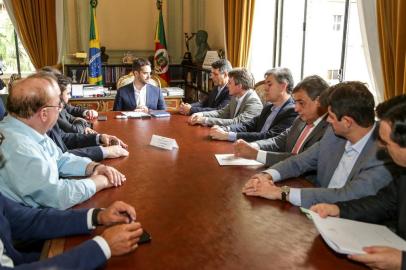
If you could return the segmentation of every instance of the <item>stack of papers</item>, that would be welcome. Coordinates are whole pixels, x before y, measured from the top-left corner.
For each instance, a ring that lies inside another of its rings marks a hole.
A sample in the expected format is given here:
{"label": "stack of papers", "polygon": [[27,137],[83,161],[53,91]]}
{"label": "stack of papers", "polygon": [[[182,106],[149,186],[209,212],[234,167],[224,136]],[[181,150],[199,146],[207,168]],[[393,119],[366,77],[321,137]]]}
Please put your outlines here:
{"label": "stack of papers", "polygon": [[322,218],[316,213],[307,209],[306,211],[311,217],[316,227],[326,243],[334,250],[339,253],[346,254],[365,254],[362,248],[369,246],[383,246],[392,247],[401,250],[406,251],[406,241],[401,238],[384,226],[345,219],[332,217]]}
{"label": "stack of papers", "polygon": [[182,96],[183,98],[184,94],[184,90],[182,88],[176,87],[165,87],[167,88],[162,88],[163,93],[166,93],[166,96]]}
{"label": "stack of papers", "polygon": [[215,156],[220,166],[250,166],[263,165],[263,164],[255,160],[252,160],[243,158],[235,157],[234,154],[216,154]]}

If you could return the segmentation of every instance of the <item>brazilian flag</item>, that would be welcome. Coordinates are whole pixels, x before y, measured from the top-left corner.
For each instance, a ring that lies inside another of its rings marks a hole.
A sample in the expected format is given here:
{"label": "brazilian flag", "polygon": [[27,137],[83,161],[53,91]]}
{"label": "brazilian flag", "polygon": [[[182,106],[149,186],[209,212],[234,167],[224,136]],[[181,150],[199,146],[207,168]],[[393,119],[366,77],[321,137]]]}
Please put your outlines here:
{"label": "brazilian flag", "polygon": [[95,11],[97,4],[97,0],[91,0],[90,2],[91,18],[90,25],[89,48],[89,76],[88,83],[93,84],[102,85],[102,73],[101,58],[100,45]]}

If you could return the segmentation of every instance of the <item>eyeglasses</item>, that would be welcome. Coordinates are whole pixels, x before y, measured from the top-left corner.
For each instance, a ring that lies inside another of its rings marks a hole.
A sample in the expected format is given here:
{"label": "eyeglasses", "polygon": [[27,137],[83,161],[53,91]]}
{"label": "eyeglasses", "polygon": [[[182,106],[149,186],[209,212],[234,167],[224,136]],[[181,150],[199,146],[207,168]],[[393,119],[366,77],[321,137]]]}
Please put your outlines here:
{"label": "eyeglasses", "polygon": [[58,105],[46,105],[41,108],[50,108],[48,107],[52,108],[53,107],[58,108],[59,113],[63,108],[64,106],[64,104],[62,100],[60,100]]}

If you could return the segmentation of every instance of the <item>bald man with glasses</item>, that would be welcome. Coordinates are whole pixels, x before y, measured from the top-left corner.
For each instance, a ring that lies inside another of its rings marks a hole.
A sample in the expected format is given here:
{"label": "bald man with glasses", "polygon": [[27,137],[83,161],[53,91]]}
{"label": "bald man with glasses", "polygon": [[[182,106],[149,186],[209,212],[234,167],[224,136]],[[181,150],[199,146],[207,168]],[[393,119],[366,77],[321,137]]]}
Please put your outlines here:
{"label": "bald man with glasses", "polygon": [[[97,192],[105,188],[122,185],[126,179],[124,175],[112,167],[93,162],[87,158],[78,157],[69,153],[63,153],[45,133],[52,128],[58,120],[59,112],[63,107],[60,97],[60,91],[54,76],[48,73],[36,73],[16,83],[13,87],[8,97],[7,107],[9,114],[0,124],[0,128],[6,138],[1,146],[7,162],[0,172],[0,191],[7,197],[22,204],[37,208],[42,207],[49,207],[61,209],[69,208],[90,198]],[[71,180],[72,176],[85,178]]]}

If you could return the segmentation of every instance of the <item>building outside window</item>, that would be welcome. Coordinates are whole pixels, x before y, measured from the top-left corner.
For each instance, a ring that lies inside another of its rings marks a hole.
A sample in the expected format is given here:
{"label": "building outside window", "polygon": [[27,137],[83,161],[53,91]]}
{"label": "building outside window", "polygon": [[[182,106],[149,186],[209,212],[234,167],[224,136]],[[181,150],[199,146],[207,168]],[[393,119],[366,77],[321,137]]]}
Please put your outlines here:
{"label": "building outside window", "polygon": [[32,64],[28,55],[21,42],[17,36],[15,32],[14,27],[7,12],[4,2],[0,0],[0,66],[4,74],[2,77],[8,77],[12,74],[19,74],[24,75],[32,73],[35,69]]}

